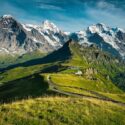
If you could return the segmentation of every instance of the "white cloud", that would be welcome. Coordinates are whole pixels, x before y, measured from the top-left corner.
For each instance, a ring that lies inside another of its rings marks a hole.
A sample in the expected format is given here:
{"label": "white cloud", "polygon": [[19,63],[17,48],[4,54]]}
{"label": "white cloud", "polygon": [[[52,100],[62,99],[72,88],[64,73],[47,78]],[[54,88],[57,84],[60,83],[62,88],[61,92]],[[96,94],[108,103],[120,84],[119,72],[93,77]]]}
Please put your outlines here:
{"label": "white cloud", "polygon": [[42,9],[45,9],[50,10],[48,9],[53,10],[64,10],[64,9],[58,6],[48,4],[42,3],[38,6],[38,7]]}
{"label": "white cloud", "polygon": [[106,11],[110,13],[118,13],[116,14],[120,13],[121,14],[119,15],[124,14],[123,11],[123,9],[119,7],[117,7],[113,4],[110,3],[103,0],[102,0],[98,2],[97,1],[96,8],[98,9],[102,9],[100,10]]}
{"label": "white cloud", "polygon": [[90,16],[93,21],[93,22],[97,23],[100,22],[108,24],[109,26],[116,27],[120,27],[125,28],[125,22],[124,24],[125,20],[125,16],[116,9],[112,10],[114,11],[109,11],[104,9],[94,8],[88,8],[87,10],[87,14]]}
{"label": "white cloud", "polygon": [[97,2],[97,7],[101,8],[102,9],[110,9],[108,8],[112,9],[113,8],[114,10],[115,6],[112,4],[108,3],[105,1],[99,1],[101,2]]}

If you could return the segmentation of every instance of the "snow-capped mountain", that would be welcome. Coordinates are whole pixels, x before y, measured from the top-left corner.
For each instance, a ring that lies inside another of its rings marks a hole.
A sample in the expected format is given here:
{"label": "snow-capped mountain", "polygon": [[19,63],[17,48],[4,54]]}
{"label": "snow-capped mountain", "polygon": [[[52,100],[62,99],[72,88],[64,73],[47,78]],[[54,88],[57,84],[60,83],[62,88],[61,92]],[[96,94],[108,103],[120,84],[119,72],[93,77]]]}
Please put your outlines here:
{"label": "snow-capped mountain", "polygon": [[53,23],[47,20],[43,22],[40,26],[38,25],[36,25],[38,26],[29,24],[23,25],[24,29],[30,32],[31,36],[32,36],[34,41],[37,42],[44,42],[40,40],[39,37],[43,37],[45,39],[43,40],[47,42],[55,49],[57,49],[63,45],[65,41],[66,42],[69,38],[69,36],[67,35],[68,34],[62,31]]}
{"label": "snow-capped mountain", "polygon": [[98,23],[98,24],[90,26],[85,30],[77,32],[71,34],[71,38],[75,39],[76,40],[81,44],[93,44],[93,43],[97,45],[103,50],[107,51],[116,56],[120,56],[124,57],[125,55],[125,30],[118,28],[111,28],[102,23]]}
{"label": "snow-capped mountain", "polygon": [[58,27],[53,23],[48,20],[47,20],[43,22],[41,28],[42,26],[43,31],[49,30],[50,31],[54,32],[55,33],[59,33],[60,31]]}
{"label": "snow-capped mountain", "polygon": [[41,25],[42,26],[27,24],[28,25],[22,24],[20,23],[11,16],[9,15],[5,15],[0,18],[0,52],[3,54],[7,53],[10,54],[18,54],[20,55],[25,53],[30,52],[37,50],[38,50],[44,53],[53,51],[53,50],[57,49],[62,46],[64,42],[68,40],[68,36],[64,32],[57,28],[57,26],[52,23],[48,21],[44,21]]}
{"label": "snow-capped mountain", "polygon": [[19,55],[37,50],[42,51],[40,52],[45,53],[53,51],[61,47],[64,43],[70,39],[72,39],[79,42],[79,43],[84,45],[85,44],[87,45],[94,44],[98,45],[101,49],[107,51],[112,54],[116,56],[120,56],[124,58],[125,56],[125,30],[124,30],[120,28],[113,28],[109,27],[102,23],[97,23],[99,24],[89,26],[88,28],[81,31],[72,33],[68,32],[65,32],[61,30],[53,23],[47,20],[42,23],[40,24],[42,25],[22,24],[20,23],[16,20],[10,15],[5,15],[0,18],[0,54],[6,54],[4,53],[11,54],[19,54]]}

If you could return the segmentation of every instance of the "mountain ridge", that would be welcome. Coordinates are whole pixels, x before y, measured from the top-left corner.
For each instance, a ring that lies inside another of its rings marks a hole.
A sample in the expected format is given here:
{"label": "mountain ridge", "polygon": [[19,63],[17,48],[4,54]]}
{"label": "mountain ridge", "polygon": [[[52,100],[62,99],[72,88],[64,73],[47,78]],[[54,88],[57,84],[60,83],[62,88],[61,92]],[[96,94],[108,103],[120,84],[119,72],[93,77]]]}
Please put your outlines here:
{"label": "mountain ridge", "polygon": [[[30,28],[23,24],[19,23],[16,19],[11,16],[9,16],[5,15],[0,18],[0,36],[1,34],[0,40],[1,46],[0,48],[1,52],[5,53],[6,52],[9,54],[17,54],[21,55],[28,52],[32,52],[38,50],[44,53],[50,52],[56,49],[57,49],[62,46],[61,40],[63,43],[66,36],[64,39],[65,34],[59,30],[57,31],[59,32],[52,32],[53,28],[55,28],[54,24],[51,23],[52,27],[53,26],[51,30],[46,26],[46,27],[44,26],[43,29],[41,25],[41,27],[31,27],[34,25],[30,25],[30,26]],[[46,22],[43,25],[47,25],[47,23],[50,24],[50,22]],[[7,50],[3,52],[2,50]],[[32,30],[29,30],[30,29]]]}
{"label": "mountain ridge", "polygon": [[9,15],[5,15],[0,18],[0,32],[1,36],[0,38],[0,42],[2,46],[0,48],[0,52],[4,54],[6,53],[14,55],[17,54],[21,55],[26,53],[28,52],[32,52],[38,50],[43,53],[47,53],[59,49],[62,45],[63,47],[64,43],[70,39],[72,39],[80,44],[84,44],[89,45],[94,44],[98,45],[101,49],[110,53],[115,56],[122,57],[124,60],[125,52],[125,30],[124,30],[120,28],[113,28],[109,27],[102,23],[98,23],[94,25],[89,26],[87,29],[76,32],[65,32],[60,29],[53,23],[47,20],[42,23],[41,25],[23,24],[20,23],[11,16]]}

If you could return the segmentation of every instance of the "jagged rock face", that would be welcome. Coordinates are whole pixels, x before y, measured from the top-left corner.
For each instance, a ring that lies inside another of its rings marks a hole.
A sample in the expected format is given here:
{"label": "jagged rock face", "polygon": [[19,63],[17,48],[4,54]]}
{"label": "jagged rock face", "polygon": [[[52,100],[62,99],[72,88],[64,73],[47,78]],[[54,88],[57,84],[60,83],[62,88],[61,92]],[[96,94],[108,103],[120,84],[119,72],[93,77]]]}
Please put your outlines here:
{"label": "jagged rock face", "polygon": [[25,53],[30,52],[37,50],[41,51],[43,53],[51,52],[52,51],[56,49],[57,49],[63,45],[64,41],[67,41],[67,37],[68,38],[65,34],[65,33],[60,30],[52,23],[48,21],[43,23],[43,25],[41,26],[36,26],[36,27],[32,25],[32,26],[23,25],[16,21],[13,17],[8,15],[5,15],[0,18],[0,52],[3,53],[14,54],[18,54],[20,55]]}
{"label": "jagged rock face", "polygon": [[118,31],[116,35],[116,37],[117,37],[119,41],[116,41],[117,44],[123,53],[123,57],[125,54],[125,32],[119,31]]}
{"label": "jagged rock face", "polygon": [[37,41],[41,41],[41,36],[43,40],[43,43],[47,43],[51,45],[54,49],[54,50],[60,48],[69,38],[69,36],[64,32],[59,29],[56,25],[51,22],[47,20],[48,21],[44,21],[41,26],[35,26],[31,25],[33,26],[29,25],[23,25],[26,30],[30,32],[31,36],[33,36],[33,38],[37,43]]}
{"label": "jagged rock face", "polygon": [[105,24],[99,23],[98,24],[90,26],[85,30],[71,34],[71,38],[75,39],[76,40],[81,44],[85,44],[85,43],[89,45],[91,44],[95,44],[99,46],[101,49],[110,53],[113,55],[118,56],[120,56],[124,58],[125,56],[125,31],[123,29],[117,28],[113,28],[107,27]]}
{"label": "jagged rock face", "polygon": [[55,24],[47,20],[45,21],[40,25],[22,24],[15,20],[12,16],[6,15],[5,15],[0,18],[0,53],[19,54],[19,55],[37,50],[42,51],[40,52],[45,53],[50,52],[56,50],[61,47],[64,43],[70,39],[72,39],[76,41],[85,46],[90,46],[91,44],[95,44],[103,50],[108,52],[115,56],[119,56],[120,57],[125,58],[125,32],[123,29],[117,28],[111,28],[106,26],[105,24],[99,23],[95,25],[90,26],[86,29],[82,31],[72,33],[66,32],[64,32],[58,28]]}
{"label": "jagged rock face", "polygon": [[8,53],[10,52],[14,53],[15,52],[19,50],[20,50],[21,53],[22,50],[22,45],[23,45],[25,40],[27,37],[27,36],[23,28],[22,29],[22,25],[15,20],[14,21],[13,17],[9,16],[4,16],[0,18],[0,51],[1,49],[6,50],[4,51]]}
{"label": "jagged rock face", "polygon": [[6,15],[4,17],[3,15],[0,19],[0,28],[5,29],[12,29],[14,31],[18,30],[19,28],[18,22],[17,21],[13,19],[13,17]]}

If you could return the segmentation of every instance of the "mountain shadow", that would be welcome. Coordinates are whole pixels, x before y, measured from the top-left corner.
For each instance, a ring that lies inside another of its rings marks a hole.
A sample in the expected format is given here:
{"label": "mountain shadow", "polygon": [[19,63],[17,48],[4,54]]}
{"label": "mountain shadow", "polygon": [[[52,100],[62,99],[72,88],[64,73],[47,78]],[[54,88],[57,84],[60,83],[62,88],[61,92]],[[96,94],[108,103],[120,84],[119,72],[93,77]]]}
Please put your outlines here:
{"label": "mountain shadow", "polygon": [[50,63],[57,62],[61,62],[66,60],[70,58],[71,57],[71,53],[69,45],[72,41],[73,40],[70,40],[64,44],[63,47],[53,52],[42,58],[34,59],[23,63],[19,63],[17,64],[11,65],[5,68],[1,68],[0,71],[3,72],[7,70],[9,70],[16,67],[21,66],[25,67],[41,64]]}
{"label": "mountain shadow", "polygon": [[5,83],[4,84],[0,86],[0,101],[1,103],[6,102],[11,102],[15,100],[18,100],[30,97],[34,98],[37,97],[47,94],[48,92],[49,85],[48,84],[45,80],[44,82],[44,78],[38,74],[34,74],[36,75],[29,76],[21,79],[19,79]]}

